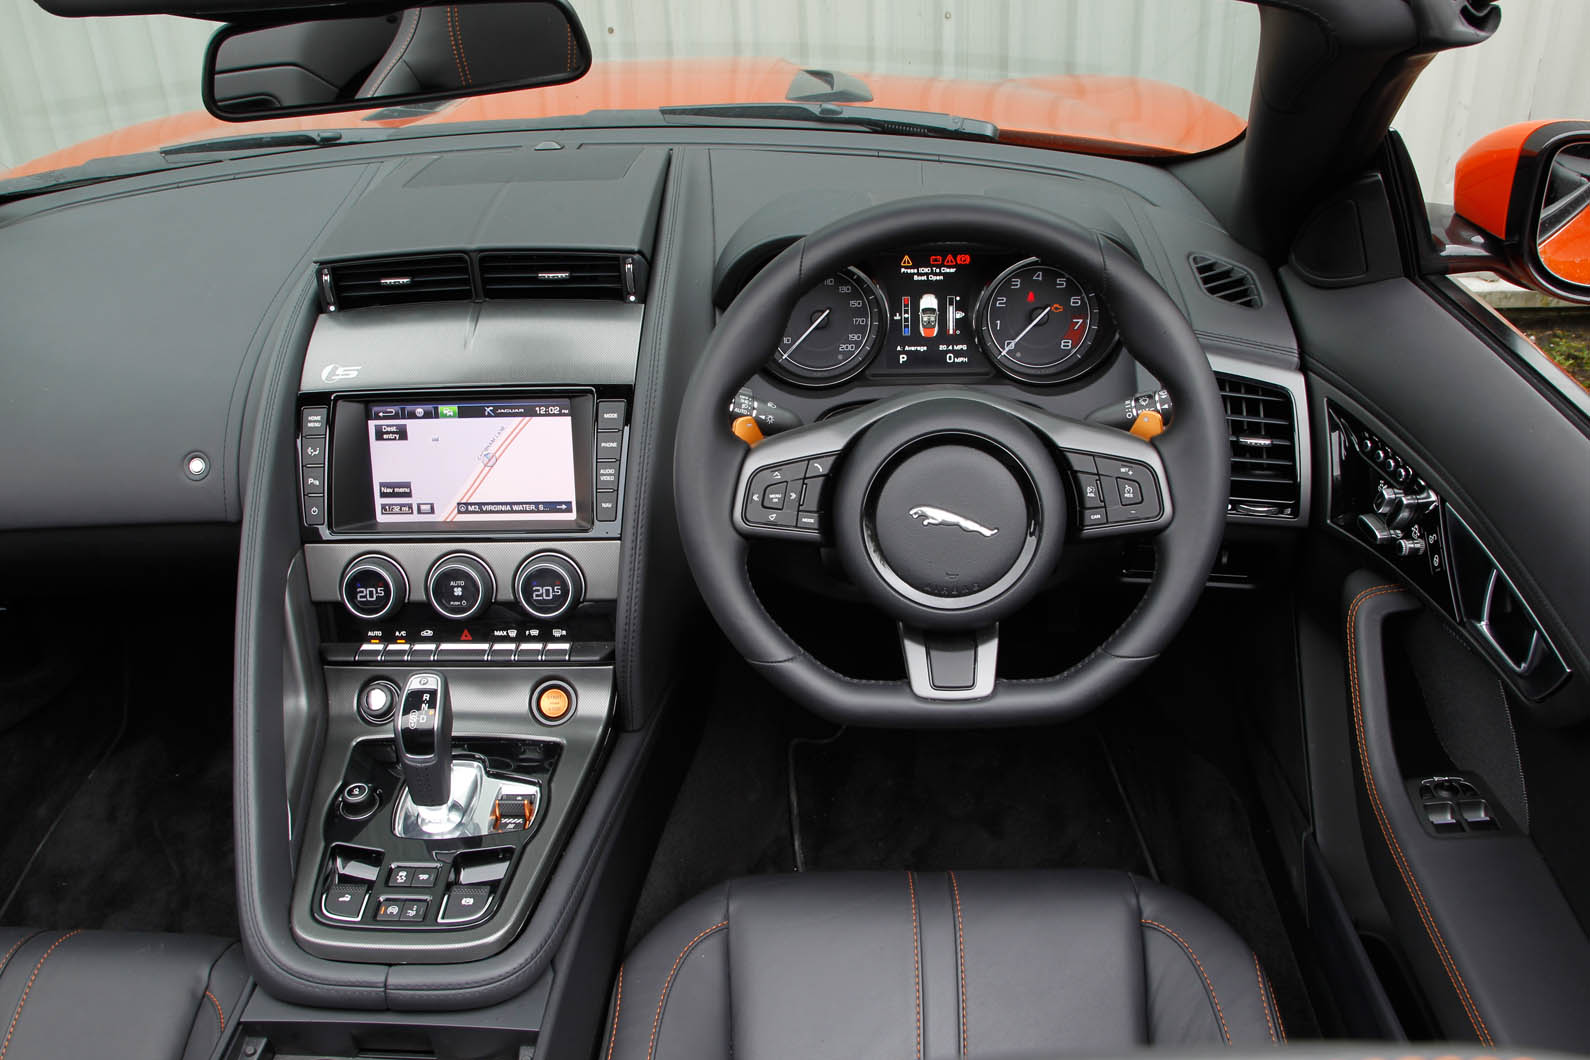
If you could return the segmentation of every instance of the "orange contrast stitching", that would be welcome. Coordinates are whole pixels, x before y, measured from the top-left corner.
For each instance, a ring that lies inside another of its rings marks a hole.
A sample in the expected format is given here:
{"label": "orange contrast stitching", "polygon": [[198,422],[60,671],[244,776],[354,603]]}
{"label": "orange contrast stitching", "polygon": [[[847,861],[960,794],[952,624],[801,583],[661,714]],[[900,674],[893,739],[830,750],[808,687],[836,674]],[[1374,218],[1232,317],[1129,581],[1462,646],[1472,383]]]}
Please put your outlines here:
{"label": "orange contrast stitching", "polygon": [[3,1042],[0,1042],[0,1060],[4,1058],[31,990],[43,965],[60,945],[75,935],[81,933],[81,929],[76,929],[58,938],[44,953],[35,966],[22,993]]}
{"label": "orange contrast stitching", "polygon": [[216,1010],[220,1027],[220,1031],[224,1032],[226,1024],[225,1025],[224,1013],[221,1004],[211,991],[206,990],[205,995],[212,1003]]}
{"label": "orange contrast stitching", "polygon": [[1266,984],[1271,1005],[1282,1044],[1287,1044],[1288,1040],[1278,1000],[1275,994],[1273,983],[1266,978]]}
{"label": "orange contrast stitching", "polygon": [[671,985],[678,970],[695,945],[707,936],[727,925],[728,921],[726,920],[707,928],[686,944],[673,964],[663,986],[656,1013],[648,1047],[647,1060],[654,1060],[656,1040],[667,997],[671,989]]}
{"label": "orange contrast stitching", "polygon": [[911,902],[913,935],[913,968],[915,988],[916,1038],[916,1060],[921,1060],[923,1053],[922,994],[921,983],[919,915],[917,906],[913,875],[908,869],[907,874],[908,888]]}
{"label": "orange contrast stitching", "polygon": [[1192,961],[1202,977],[1220,1023],[1226,1043],[1231,1045],[1232,1039],[1217,994],[1210,978],[1200,960],[1190,946],[1178,933],[1156,921],[1141,918],[1141,924],[1153,927],[1172,937],[1183,949]]}
{"label": "orange contrast stitching", "polygon": [[454,5],[453,9],[458,35],[458,51],[463,63],[463,69],[466,85],[472,85],[472,73],[468,64],[466,38],[462,26],[462,16],[461,9]]}
{"label": "orange contrast stitching", "polygon": [[1351,697],[1361,765],[1370,802],[1385,841],[1439,959],[1480,1042],[1493,1047],[1494,1042],[1436,923],[1392,827],[1382,802],[1368,757],[1356,651],[1357,643],[1356,615],[1362,604],[1375,597],[1403,591],[1399,585],[1387,584],[1366,589],[1355,598],[1346,618],[1348,643],[1347,647]]}
{"label": "orange contrast stitching", "polygon": [[616,1038],[622,999],[622,988],[624,968],[621,964],[617,977],[614,1014],[609,1045],[607,1052],[607,1060],[612,1060],[613,1055],[616,1044]]}
{"label": "orange contrast stitching", "polygon": [[960,984],[961,1056],[969,1056],[969,1031],[967,1019],[967,986],[964,947],[964,933],[961,904],[957,880],[954,871],[949,871],[948,875],[951,883],[955,906],[957,953]]}
{"label": "orange contrast stitching", "polygon": [[1272,1044],[1277,1042],[1275,1027],[1271,1015],[1269,999],[1261,966],[1256,953],[1254,953],[1253,958],[1258,984],[1262,1008]]}
{"label": "orange contrast stitching", "polygon": [[22,946],[33,938],[37,936],[38,932],[34,932],[30,934],[25,933],[0,959],[0,972],[2,972],[9,963],[10,960]]}
{"label": "orange contrast stitching", "polygon": [[466,79],[462,62],[460,58],[458,42],[454,29],[454,15],[456,7],[450,6],[446,9],[445,16],[450,45],[455,61],[455,65],[460,81],[461,87],[468,84]]}

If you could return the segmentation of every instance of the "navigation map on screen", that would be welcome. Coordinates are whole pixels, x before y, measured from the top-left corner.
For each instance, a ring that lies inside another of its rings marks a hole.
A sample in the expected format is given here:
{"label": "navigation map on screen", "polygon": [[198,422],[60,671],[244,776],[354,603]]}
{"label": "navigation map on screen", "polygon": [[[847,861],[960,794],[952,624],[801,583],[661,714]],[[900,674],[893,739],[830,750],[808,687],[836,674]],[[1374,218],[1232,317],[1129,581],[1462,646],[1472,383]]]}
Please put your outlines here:
{"label": "navigation map on screen", "polygon": [[571,402],[564,397],[529,402],[389,405],[372,405],[368,410],[371,474],[377,522],[475,523],[498,521],[567,521],[574,517],[576,496]]}

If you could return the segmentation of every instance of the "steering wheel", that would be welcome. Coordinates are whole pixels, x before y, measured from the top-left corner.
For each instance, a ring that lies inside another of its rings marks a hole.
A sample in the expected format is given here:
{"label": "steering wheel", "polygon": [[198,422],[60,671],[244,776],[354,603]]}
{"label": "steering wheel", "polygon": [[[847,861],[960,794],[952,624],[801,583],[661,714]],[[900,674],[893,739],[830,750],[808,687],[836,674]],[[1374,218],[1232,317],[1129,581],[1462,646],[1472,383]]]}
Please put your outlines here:
{"label": "steering wheel", "polygon": [[[771,684],[820,715],[840,723],[898,727],[1010,725],[1060,720],[1096,707],[1146,669],[1182,626],[1203,590],[1224,530],[1229,474],[1229,428],[1205,352],[1174,302],[1131,256],[1112,242],[1050,214],[998,200],[957,196],[905,199],[854,213],[792,244],[755,276],[722,317],[688,382],[675,443],[675,487],[683,545],[699,590],[733,645]],[[724,424],[731,399],[774,350],[796,300],[820,278],[876,253],[930,240],[993,243],[1021,249],[1091,285],[1109,306],[1126,347],[1175,397],[1174,423],[1152,442],[1109,428],[1055,416],[1025,403],[961,388],[929,387],[770,437],[749,450]],[[1157,557],[1155,573],[1139,605],[1103,644],[1074,666],[1049,678],[1016,680],[998,677],[998,625],[1044,587],[1067,540],[1151,534]],[[768,614],[754,592],[746,562],[750,539],[831,540],[849,578],[899,625],[907,681],[858,680],[837,673],[806,652]]]}

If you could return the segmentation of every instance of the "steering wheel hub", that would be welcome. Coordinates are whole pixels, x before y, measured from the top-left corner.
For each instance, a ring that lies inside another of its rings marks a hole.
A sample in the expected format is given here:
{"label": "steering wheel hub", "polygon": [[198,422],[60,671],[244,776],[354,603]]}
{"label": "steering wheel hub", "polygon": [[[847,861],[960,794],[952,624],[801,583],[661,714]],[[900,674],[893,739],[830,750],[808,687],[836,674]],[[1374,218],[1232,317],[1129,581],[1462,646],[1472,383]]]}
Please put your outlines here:
{"label": "steering wheel hub", "polygon": [[968,630],[996,622],[1030,598],[1053,568],[1065,533],[1064,491],[1051,452],[1026,425],[1004,412],[973,398],[945,398],[925,401],[890,414],[867,430],[841,465],[835,500],[835,539],[847,571],[878,604],[901,621],[926,628]]}
{"label": "steering wheel hub", "polygon": [[928,444],[896,461],[876,478],[868,507],[868,543],[882,574],[913,596],[947,600],[965,599],[987,592],[1013,576],[1018,560],[1033,549],[1037,526],[1028,488],[1002,460],[978,445],[954,443]]}

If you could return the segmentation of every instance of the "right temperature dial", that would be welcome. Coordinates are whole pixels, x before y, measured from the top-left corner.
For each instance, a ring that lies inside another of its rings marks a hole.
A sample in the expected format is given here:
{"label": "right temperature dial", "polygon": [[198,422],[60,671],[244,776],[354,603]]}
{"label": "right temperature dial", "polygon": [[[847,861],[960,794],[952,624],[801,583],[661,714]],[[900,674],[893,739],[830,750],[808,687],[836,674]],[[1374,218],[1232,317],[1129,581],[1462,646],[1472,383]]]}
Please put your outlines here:
{"label": "right temperature dial", "polygon": [[574,561],[558,553],[545,552],[532,555],[523,562],[516,573],[514,584],[517,601],[527,614],[543,620],[560,619],[582,600],[585,588],[582,572]]}
{"label": "right temperature dial", "polygon": [[986,290],[979,319],[979,334],[990,357],[1003,372],[1017,379],[1037,383],[1056,383],[1072,379],[1090,370],[1108,354],[1114,340],[1095,295],[1063,271],[1030,258],[1003,272]]}

